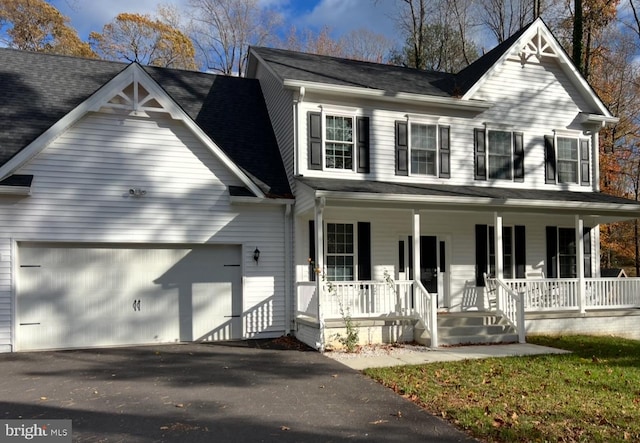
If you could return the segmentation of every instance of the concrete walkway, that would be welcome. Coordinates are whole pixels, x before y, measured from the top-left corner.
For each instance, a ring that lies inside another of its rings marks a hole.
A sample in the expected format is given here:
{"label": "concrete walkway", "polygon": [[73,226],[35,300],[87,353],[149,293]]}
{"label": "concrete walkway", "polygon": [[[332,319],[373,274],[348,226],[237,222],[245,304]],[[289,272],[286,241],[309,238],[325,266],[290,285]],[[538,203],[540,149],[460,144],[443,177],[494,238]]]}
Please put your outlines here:
{"label": "concrete walkway", "polygon": [[326,352],[325,355],[355,370],[377,367],[386,367],[402,365],[409,365],[470,359],[479,359],[501,357],[567,353],[570,351],[530,344],[506,344],[504,345],[490,345],[447,347],[433,349],[419,346],[377,347],[366,349],[358,353]]}

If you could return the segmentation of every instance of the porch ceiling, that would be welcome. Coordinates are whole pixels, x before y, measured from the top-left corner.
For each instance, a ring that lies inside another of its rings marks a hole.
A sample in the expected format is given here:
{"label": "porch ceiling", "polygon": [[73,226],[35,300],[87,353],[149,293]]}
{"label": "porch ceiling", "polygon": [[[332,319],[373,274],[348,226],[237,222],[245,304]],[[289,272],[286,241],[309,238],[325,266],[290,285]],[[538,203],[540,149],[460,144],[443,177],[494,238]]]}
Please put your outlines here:
{"label": "porch ceiling", "polygon": [[488,211],[532,213],[574,214],[600,218],[599,223],[605,223],[627,219],[640,218],[640,202],[596,192],[582,192],[504,188],[484,186],[460,186],[433,184],[418,184],[356,180],[298,177],[298,181],[313,190],[315,198],[325,197],[327,205],[334,206],[380,208],[416,209],[435,209],[469,211]]}

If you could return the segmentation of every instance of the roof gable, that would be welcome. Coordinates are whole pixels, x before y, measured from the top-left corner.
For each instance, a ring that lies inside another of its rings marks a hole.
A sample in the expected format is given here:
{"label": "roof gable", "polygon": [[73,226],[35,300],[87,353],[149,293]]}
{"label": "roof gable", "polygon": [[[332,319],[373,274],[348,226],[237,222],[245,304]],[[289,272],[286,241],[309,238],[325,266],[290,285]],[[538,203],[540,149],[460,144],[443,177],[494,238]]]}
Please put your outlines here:
{"label": "roof gable", "polygon": [[257,62],[264,64],[270,72],[284,84],[304,86],[305,82],[312,83],[329,91],[333,87],[359,89],[362,95],[370,95],[370,90],[382,91],[381,97],[399,97],[405,94],[441,99],[438,103],[445,105],[482,103],[474,99],[474,95],[491,76],[508,60],[517,60],[524,64],[533,58],[550,57],[556,59],[569,80],[590,106],[597,110],[597,114],[586,117],[597,123],[615,120],[601,100],[575,67],[569,57],[540,17],[516,33],[455,75],[440,72],[426,71],[387,65],[260,47],[251,48],[247,75],[255,75]]}
{"label": "roof gable", "polygon": [[524,66],[531,59],[553,58],[557,60],[561,68],[569,80],[576,88],[583,98],[603,116],[610,119],[612,115],[582,75],[578,72],[570,58],[548,28],[542,19],[538,18],[520,31],[459,73],[456,77],[456,85],[460,92],[462,99],[472,99],[474,95],[482,86],[499,68],[507,60],[517,60]]}
{"label": "roof gable", "polygon": [[[210,74],[101,61],[0,49],[0,95],[9,97],[0,106],[0,176],[4,178],[35,155],[70,125],[90,111],[144,113],[168,113],[172,118],[182,120],[206,146],[228,166],[255,195],[291,196],[290,190],[258,82],[249,78],[233,83]],[[220,99],[220,103],[211,101],[211,96]]]}

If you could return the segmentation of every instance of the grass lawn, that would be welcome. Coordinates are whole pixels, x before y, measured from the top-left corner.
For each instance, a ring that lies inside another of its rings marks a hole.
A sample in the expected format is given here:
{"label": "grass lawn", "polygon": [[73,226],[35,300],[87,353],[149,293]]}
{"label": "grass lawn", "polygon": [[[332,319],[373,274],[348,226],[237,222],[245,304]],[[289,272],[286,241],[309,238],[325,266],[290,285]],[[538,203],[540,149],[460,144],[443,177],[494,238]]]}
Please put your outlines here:
{"label": "grass lawn", "polygon": [[611,442],[640,441],[640,342],[611,337],[569,336],[554,337],[535,336],[526,338],[528,342],[572,351],[572,354],[501,358],[370,369],[363,372],[430,411],[443,417],[476,438],[491,442]]}

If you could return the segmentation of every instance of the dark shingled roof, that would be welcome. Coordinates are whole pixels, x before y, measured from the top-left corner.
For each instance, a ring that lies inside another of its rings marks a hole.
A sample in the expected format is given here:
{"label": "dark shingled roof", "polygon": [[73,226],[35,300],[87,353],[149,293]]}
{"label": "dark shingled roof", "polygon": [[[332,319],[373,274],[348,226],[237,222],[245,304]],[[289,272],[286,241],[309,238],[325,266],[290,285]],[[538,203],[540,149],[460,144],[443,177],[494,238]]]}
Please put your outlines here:
{"label": "dark shingled roof", "polygon": [[531,23],[481,57],[457,74],[418,70],[410,68],[303,53],[279,49],[260,47],[252,48],[255,53],[265,60],[281,79],[286,79],[383,90],[393,94],[399,92],[448,97],[457,97],[463,95],[508,51],[515,42],[533,24]]}
{"label": "dark shingled roof", "polygon": [[316,190],[339,192],[378,194],[389,194],[415,196],[432,196],[437,197],[493,199],[497,201],[504,200],[533,200],[553,202],[577,202],[636,206],[636,210],[640,211],[640,204],[636,201],[597,192],[580,192],[549,190],[540,190],[477,186],[467,186],[432,184],[421,184],[335,179],[328,179],[304,177],[298,177],[299,181]]}
{"label": "dark shingled roof", "polygon": [[266,61],[281,79],[287,79],[382,90],[392,93],[401,92],[448,97],[450,93],[441,87],[448,85],[453,74],[430,71],[424,71],[408,68],[306,53],[262,47],[252,47],[253,51]]}
{"label": "dark shingled roof", "polygon": [[[146,71],[203,130],[238,166],[270,187],[270,195],[280,197],[292,196],[258,80],[219,76],[203,73],[145,66]],[[6,162],[74,108],[88,98],[128,65],[121,63],[36,53],[0,48],[0,144],[0,166]]]}

